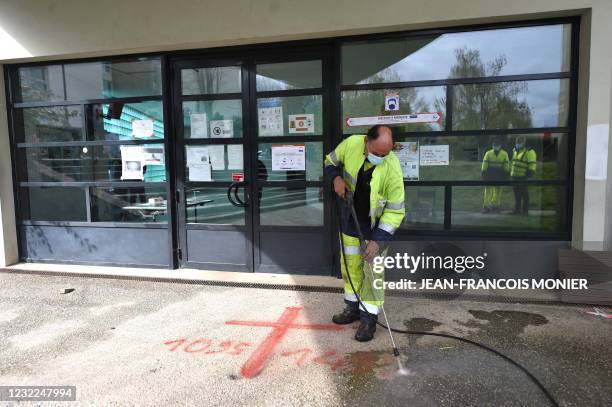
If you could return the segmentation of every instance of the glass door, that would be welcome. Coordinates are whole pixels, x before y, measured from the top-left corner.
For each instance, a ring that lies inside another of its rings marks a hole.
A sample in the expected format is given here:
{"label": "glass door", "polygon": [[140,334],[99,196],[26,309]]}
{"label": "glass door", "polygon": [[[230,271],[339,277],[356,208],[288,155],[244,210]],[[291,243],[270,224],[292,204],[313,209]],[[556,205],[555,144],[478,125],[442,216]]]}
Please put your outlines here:
{"label": "glass door", "polygon": [[331,148],[328,81],[329,54],[318,49],[309,51],[268,50],[240,55],[236,60],[216,60],[204,57],[190,60],[179,60],[174,63],[174,104],[176,151],[177,219],[181,266],[220,270],[332,275],[330,204],[323,179],[323,154]]}
{"label": "glass door", "polygon": [[177,62],[174,67],[176,149],[178,214],[179,258],[181,266],[237,271],[252,271],[252,226],[249,189],[252,177],[249,168],[248,147],[247,113],[247,82],[248,74],[242,61],[207,61],[199,59]]}
{"label": "glass door", "polygon": [[331,275],[331,252],[330,203],[326,196],[323,169],[324,154],[330,147],[330,116],[328,110],[327,60],[323,52],[293,54],[286,53],[273,56],[260,56],[255,59],[251,77],[251,112],[254,140],[251,157],[257,190],[257,199],[254,203],[254,271],[300,274]]}

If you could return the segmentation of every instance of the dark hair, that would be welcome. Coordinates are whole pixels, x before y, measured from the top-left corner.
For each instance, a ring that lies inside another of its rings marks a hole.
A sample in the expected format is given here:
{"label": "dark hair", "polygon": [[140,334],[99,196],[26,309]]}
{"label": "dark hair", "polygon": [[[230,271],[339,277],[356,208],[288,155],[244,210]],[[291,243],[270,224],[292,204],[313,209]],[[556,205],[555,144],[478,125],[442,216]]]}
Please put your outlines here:
{"label": "dark hair", "polygon": [[392,133],[392,129],[388,126],[380,124],[379,125],[375,125],[368,130],[367,135],[367,139],[371,141],[372,141],[376,140],[379,136],[380,134],[379,130],[382,128],[388,128]]}

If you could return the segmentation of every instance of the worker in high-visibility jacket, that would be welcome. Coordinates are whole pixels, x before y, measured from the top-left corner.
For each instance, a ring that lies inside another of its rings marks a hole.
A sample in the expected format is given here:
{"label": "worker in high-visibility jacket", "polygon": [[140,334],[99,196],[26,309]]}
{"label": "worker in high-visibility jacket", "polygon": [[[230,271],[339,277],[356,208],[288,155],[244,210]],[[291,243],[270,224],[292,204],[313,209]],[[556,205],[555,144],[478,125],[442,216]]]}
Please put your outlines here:
{"label": "worker in high-visibility jacket", "polygon": [[[508,153],[503,149],[499,139],[495,139],[492,144],[492,148],[485,153],[481,167],[482,179],[494,181],[507,179],[510,167]],[[494,185],[485,186],[482,213],[494,212],[499,212],[500,208],[502,187]]]}
{"label": "worker in high-visibility jacket", "polygon": [[[404,187],[402,170],[397,156],[392,152],[393,142],[391,129],[386,126],[378,125],[371,128],[366,135],[354,135],[345,139],[331,152],[325,157],[325,170],[327,175],[333,182],[334,191],[343,200],[347,190],[354,193],[353,202],[360,227],[367,245],[362,254],[356,226],[349,213],[341,213],[342,242],[345,249],[340,258],[342,275],[344,282],[344,299],[346,306],[342,312],[333,316],[333,322],[339,324],[348,324],[357,320],[361,321],[354,338],[359,341],[370,341],[374,335],[379,309],[384,300],[384,291],[379,284],[374,284],[375,279],[383,280],[383,273],[377,274],[372,279],[372,273],[362,273],[362,260],[369,263],[376,257],[385,255],[387,245],[400,225],[405,213]],[[346,273],[351,273],[352,287]],[[362,303],[360,308],[357,296]],[[349,212],[344,206],[343,212]]]}
{"label": "worker in high-visibility jacket", "polygon": [[[512,181],[524,181],[531,177],[535,174],[537,157],[536,153],[533,149],[527,148],[525,135],[518,135],[515,141],[515,146],[513,150],[510,174]],[[528,186],[525,184],[514,184],[513,188],[515,199],[515,208],[512,214],[528,214],[529,204],[529,199]]]}

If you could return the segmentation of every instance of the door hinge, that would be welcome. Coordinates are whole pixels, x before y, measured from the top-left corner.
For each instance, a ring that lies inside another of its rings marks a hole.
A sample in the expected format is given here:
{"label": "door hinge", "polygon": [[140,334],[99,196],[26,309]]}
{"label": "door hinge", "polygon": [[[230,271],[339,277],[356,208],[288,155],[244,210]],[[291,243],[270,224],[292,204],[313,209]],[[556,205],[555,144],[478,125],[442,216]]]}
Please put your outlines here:
{"label": "door hinge", "polygon": [[182,251],[179,247],[179,249],[177,249],[177,253],[179,261],[180,260],[182,260]]}
{"label": "door hinge", "polygon": [[178,203],[180,203],[180,192],[181,191],[177,190],[175,196],[177,204]]}

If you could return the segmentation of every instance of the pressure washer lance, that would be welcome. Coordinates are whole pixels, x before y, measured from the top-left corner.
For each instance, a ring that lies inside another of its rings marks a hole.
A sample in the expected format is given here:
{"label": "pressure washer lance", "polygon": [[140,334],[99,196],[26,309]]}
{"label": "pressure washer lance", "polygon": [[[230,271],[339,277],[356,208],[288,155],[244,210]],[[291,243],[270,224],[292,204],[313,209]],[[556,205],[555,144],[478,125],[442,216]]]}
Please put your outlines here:
{"label": "pressure washer lance", "polygon": [[[400,353],[395,343],[392,332],[411,335],[430,336],[441,337],[455,340],[470,344],[492,353],[508,362],[522,371],[542,392],[549,401],[552,406],[557,407],[559,406],[553,395],[548,390],[532,373],[519,363],[500,352],[486,345],[470,339],[445,333],[405,330],[391,327],[389,323],[383,306],[381,306],[386,324],[386,325],[377,320],[378,325],[388,330],[392,343],[393,349],[393,353],[397,360],[399,369],[398,373],[403,376],[410,374],[409,370],[403,367],[400,357]],[[365,250],[365,240],[359,225],[353,203],[353,193],[347,190],[344,202],[348,205],[357,229],[361,249]],[[343,254],[343,257],[347,278],[361,308],[366,312],[368,312],[356,290],[349,273],[346,264],[346,259]],[[344,253],[344,244],[341,237],[340,242],[342,253]],[[372,268],[364,262],[363,266],[367,266],[373,274]],[[364,270],[362,266],[362,280],[363,282]],[[342,228],[340,224],[340,230],[342,233]]]}
{"label": "pressure washer lance", "polygon": [[[404,367],[401,358],[400,352],[396,344],[385,310],[384,306],[381,301],[380,307],[385,320],[385,324],[393,347],[393,354],[398,364],[398,374],[405,376],[409,375],[410,371]],[[365,239],[359,224],[354,206],[353,192],[347,190],[345,196],[346,203],[350,210],[350,213],[356,227],[360,244],[361,252],[364,253],[366,248]],[[364,271],[367,267],[369,271],[373,282],[375,278],[373,268],[362,258],[362,281],[364,281]],[[370,315],[371,315],[362,302],[353,285],[353,284],[347,269],[347,275],[351,286],[357,298],[359,304],[364,311]],[[341,243],[344,250],[344,245],[341,237]],[[372,289],[372,295],[376,291]]]}

